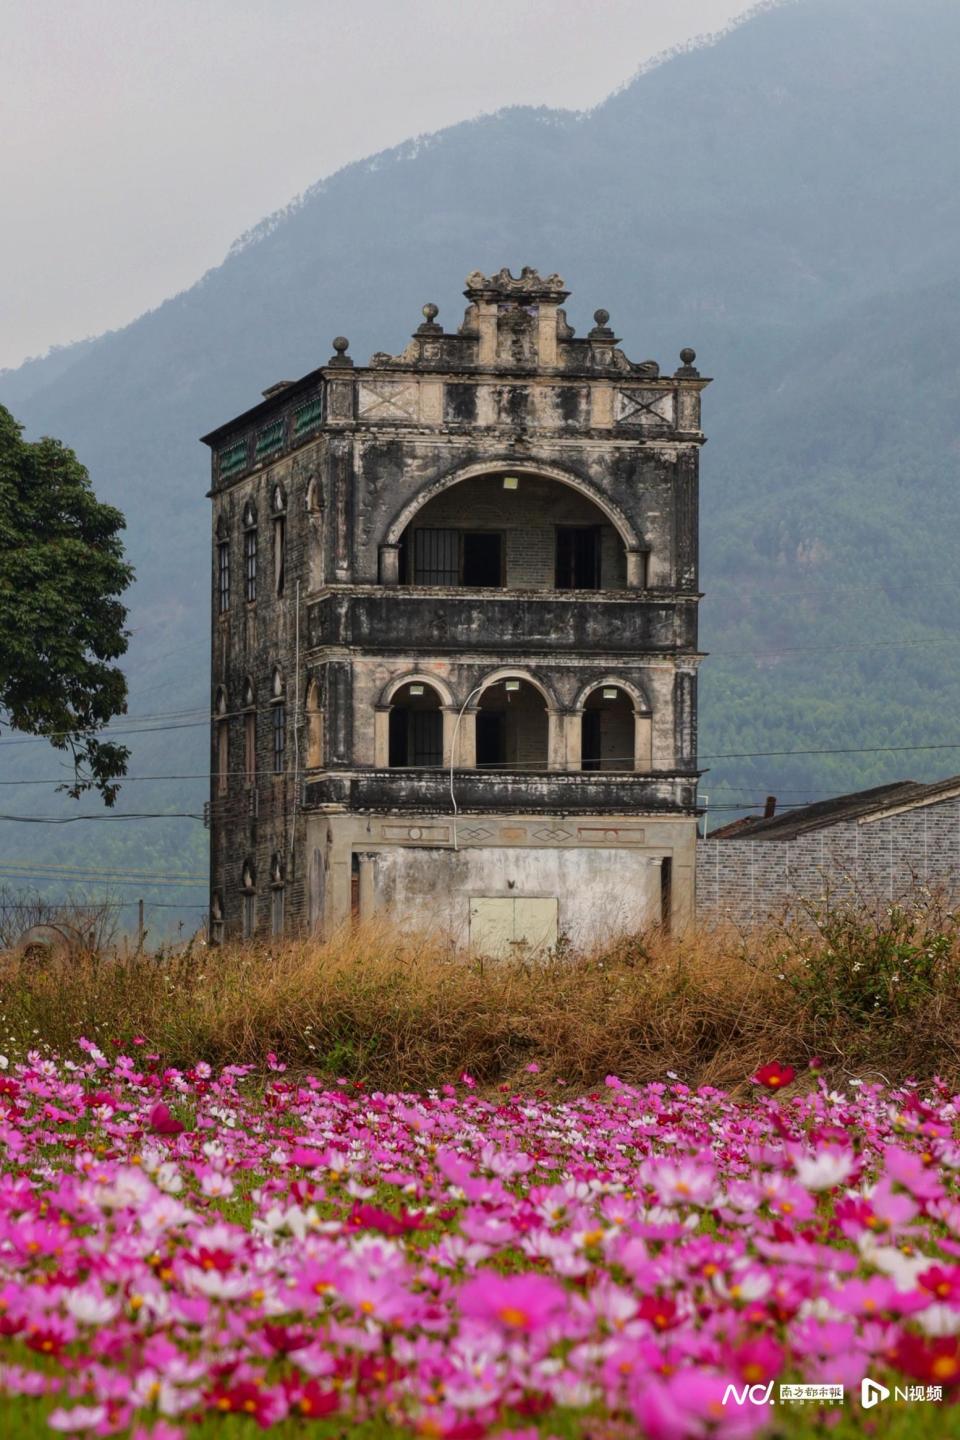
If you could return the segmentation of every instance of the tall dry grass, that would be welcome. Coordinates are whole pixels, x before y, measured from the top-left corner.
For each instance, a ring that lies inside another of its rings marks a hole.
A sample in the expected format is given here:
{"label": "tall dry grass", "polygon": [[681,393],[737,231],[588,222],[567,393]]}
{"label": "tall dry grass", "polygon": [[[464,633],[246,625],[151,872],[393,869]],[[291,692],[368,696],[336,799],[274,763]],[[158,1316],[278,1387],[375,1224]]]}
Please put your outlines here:
{"label": "tall dry grass", "polygon": [[0,964],[0,1048],[42,1044],[70,1053],[80,1035],[128,1046],[140,1036],[169,1064],[186,1068],[195,1062],[264,1064],[272,1051],[293,1068],[358,1079],[384,1089],[424,1089],[469,1072],[483,1085],[508,1080],[534,1060],[546,1077],[589,1088],[611,1072],[632,1083],[662,1078],[671,1070],[688,1083],[738,1087],[760,1063],[775,1058],[801,1065],[818,1055],[829,1071],[893,1081],[937,1073],[960,1087],[960,931],[954,916],[927,902],[874,915],[838,910],[744,936],[733,930],[702,930],[673,938],[657,931],[619,941],[603,952],[481,962],[463,958],[430,937],[400,937],[381,924],[346,929],[330,940],[235,946],[129,958],[96,953],[4,958]]}

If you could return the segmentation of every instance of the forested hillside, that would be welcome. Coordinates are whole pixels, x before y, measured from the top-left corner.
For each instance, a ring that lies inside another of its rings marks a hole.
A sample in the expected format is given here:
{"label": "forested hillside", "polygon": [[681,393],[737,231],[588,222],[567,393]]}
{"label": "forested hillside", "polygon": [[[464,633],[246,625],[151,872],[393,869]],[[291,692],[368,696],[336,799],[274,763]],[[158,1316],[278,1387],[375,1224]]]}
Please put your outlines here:
{"label": "forested hillside", "polygon": [[[201,776],[207,768],[209,537],[206,456],[195,437],[256,400],[262,388],[326,361],[332,335],[345,333],[359,361],[376,349],[399,350],[429,299],[453,327],[467,271],[529,264],[564,275],[573,292],[567,311],[581,334],[597,306],[606,306],[629,354],[672,366],[685,344],[716,382],[706,394],[702,524],[703,644],[712,653],[701,682],[701,743],[711,807],[757,803],[770,790],[786,804],[898,777],[930,778],[960,770],[960,639],[956,631],[960,348],[960,156],[954,105],[960,10],[952,0],[798,0],[757,14],[712,45],[672,57],[586,115],[517,109],[462,125],[342,170],[237,245],[221,267],[132,326],[0,376],[0,397],[34,433],[53,433],[74,447],[90,469],[99,494],[127,511],[130,554],[138,570],[130,661],[132,715],[169,716],[140,726],[178,726],[133,739],[132,776]],[[206,834],[194,820],[0,824],[0,863],[202,874]],[[202,779],[136,779],[124,788],[121,810],[199,813],[206,791]],[[49,749],[2,739],[3,778],[49,780],[59,772]],[[72,813],[50,785],[4,785],[5,813],[52,817]],[[202,905],[203,892],[154,889],[157,901]],[[796,750],[852,753],[715,759]],[[928,745],[949,748],[892,753],[878,747]],[[342,122],[318,102],[317,126]]]}

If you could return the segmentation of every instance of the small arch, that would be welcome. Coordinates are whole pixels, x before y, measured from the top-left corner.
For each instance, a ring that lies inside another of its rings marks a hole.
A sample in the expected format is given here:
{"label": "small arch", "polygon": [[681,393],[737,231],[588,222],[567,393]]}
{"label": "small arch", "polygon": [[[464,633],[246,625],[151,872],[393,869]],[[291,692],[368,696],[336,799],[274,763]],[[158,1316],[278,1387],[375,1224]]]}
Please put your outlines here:
{"label": "small arch", "polygon": [[312,474],[308,481],[305,497],[305,506],[308,513],[314,515],[322,515],[324,508],[324,500],[322,483],[318,475]]}
{"label": "small arch", "polygon": [[287,506],[287,500],[285,488],[281,483],[277,482],[273,487],[271,495],[271,504],[273,515],[279,515],[285,513]]}
{"label": "small arch", "polygon": [[607,675],[589,682],[581,688],[574,703],[573,710],[578,711],[582,710],[589,696],[600,687],[617,687],[631,697],[636,711],[649,714],[651,707],[643,690],[635,683],[614,675]]}
{"label": "small arch", "polygon": [[250,857],[246,857],[242,863],[240,885],[241,890],[246,891],[251,891],[255,890],[256,880],[256,869],[254,860]]}
{"label": "small arch", "polygon": [[242,523],[244,528],[251,528],[257,526],[257,512],[256,507],[252,501],[247,501],[243,507],[242,518]]}
{"label": "small arch", "polygon": [[215,534],[218,541],[222,542],[229,539],[229,526],[225,516],[222,512],[217,519]]}
{"label": "small arch", "polygon": [[381,544],[389,546],[399,545],[401,536],[413,518],[424,505],[447,489],[466,480],[502,473],[556,481],[578,491],[598,507],[618,532],[627,550],[646,550],[645,542],[623,511],[591,482],[576,474],[556,466],[519,461],[514,457],[507,456],[499,461],[478,463],[455,471],[428,484],[402,506],[396,514],[384,534]]}
{"label": "small arch", "polygon": [[285,691],[285,685],[282,671],[279,666],[275,666],[272,671],[271,684],[271,697],[273,701],[283,700]]}
{"label": "small arch", "polygon": [[379,698],[378,705],[382,707],[390,706],[399,688],[411,683],[418,683],[427,685],[439,695],[442,705],[446,707],[453,707],[455,703],[452,692],[447,684],[436,676],[415,671],[410,671],[391,679],[383,689]]}
{"label": "small arch", "polygon": [[471,704],[471,708],[477,708],[484,694],[490,687],[502,681],[517,680],[527,683],[540,693],[548,710],[555,711],[559,709],[556,698],[545,682],[530,670],[511,667],[503,667],[482,678],[482,688]]}
{"label": "small arch", "polygon": [[222,718],[226,717],[228,710],[227,692],[224,686],[218,686],[215,693],[214,706],[214,713],[218,718]]}
{"label": "small arch", "polygon": [[246,676],[243,683],[242,694],[243,697],[242,702],[244,709],[254,708],[256,703],[255,696],[255,687],[252,677]]}
{"label": "small arch", "polygon": [[317,679],[312,679],[308,686],[306,697],[306,712],[307,746],[306,764],[308,769],[322,768],[324,761],[324,716],[321,701],[321,689]]}

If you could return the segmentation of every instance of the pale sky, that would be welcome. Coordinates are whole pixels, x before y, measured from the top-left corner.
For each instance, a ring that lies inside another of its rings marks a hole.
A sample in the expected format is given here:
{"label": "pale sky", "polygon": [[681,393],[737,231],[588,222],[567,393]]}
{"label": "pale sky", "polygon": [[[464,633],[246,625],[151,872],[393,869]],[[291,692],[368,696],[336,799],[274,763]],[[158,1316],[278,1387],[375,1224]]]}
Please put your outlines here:
{"label": "pale sky", "polygon": [[752,7],[753,0],[400,0],[0,0],[0,196],[0,368],[61,344],[122,325],[188,285],[221,260],[236,237],[339,166],[415,136],[513,103],[582,109],[594,105],[652,56],[692,37],[715,32]]}

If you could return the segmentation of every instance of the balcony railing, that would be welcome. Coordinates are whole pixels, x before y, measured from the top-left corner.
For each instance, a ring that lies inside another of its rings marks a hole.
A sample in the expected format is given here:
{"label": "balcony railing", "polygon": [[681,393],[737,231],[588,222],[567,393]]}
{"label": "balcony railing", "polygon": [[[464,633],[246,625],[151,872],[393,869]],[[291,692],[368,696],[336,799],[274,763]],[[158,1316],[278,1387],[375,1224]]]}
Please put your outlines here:
{"label": "balcony railing", "polygon": [[457,591],[408,587],[329,592],[310,605],[308,615],[309,646],[357,646],[379,650],[418,651],[490,650],[502,654],[511,650],[534,649],[635,653],[639,651],[670,652],[696,650],[697,630],[695,597],[659,597],[653,592],[537,592]]}
{"label": "balcony railing", "polygon": [[[457,806],[461,812],[610,813],[693,811],[696,806],[697,774],[688,771],[667,773],[524,771],[455,769],[453,778]],[[304,796],[305,807],[337,806],[362,810],[410,810],[445,813],[451,810],[449,770],[392,768],[360,771],[329,772],[306,782]]]}

